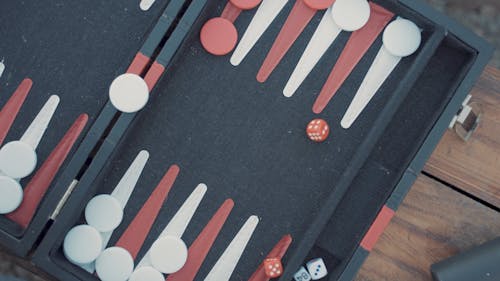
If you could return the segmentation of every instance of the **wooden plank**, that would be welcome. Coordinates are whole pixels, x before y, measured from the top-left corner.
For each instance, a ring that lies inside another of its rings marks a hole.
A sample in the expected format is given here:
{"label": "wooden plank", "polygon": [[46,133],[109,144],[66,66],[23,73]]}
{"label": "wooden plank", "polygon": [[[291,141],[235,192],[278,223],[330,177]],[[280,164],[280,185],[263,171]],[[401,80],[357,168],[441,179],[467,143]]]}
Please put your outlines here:
{"label": "wooden plank", "polygon": [[481,77],[472,92],[472,102],[480,102],[483,112],[482,120],[476,131],[468,142],[464,142],[452,131],[447,132],[432,155],[425,167],[424,171],[469,193],[500,208],[500,70],[489,66]]}
{"label": "wooden plank", "polygon": [[500,234],[500,213],[485,206],[422,174],[418,179],[394,217],[391,223],[383,234],[363,266],[356,279],[358,281],[402,280],[407,281],[427,281],[432,280],[430,273],[430,265],[453,255],[470,247],[493,239]]}

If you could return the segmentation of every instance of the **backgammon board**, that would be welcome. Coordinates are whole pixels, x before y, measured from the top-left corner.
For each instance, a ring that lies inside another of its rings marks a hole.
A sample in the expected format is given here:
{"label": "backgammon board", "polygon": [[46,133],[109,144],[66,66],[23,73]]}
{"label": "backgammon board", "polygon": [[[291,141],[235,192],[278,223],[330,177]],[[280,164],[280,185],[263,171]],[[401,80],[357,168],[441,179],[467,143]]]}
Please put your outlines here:
{"label": "backgammon board", "polygon": [[31,261],[34,267],[59,280],[148,281],[162,280],[351,280],[389,221],[492,53],[490,45],[419,1],[401,0],[247,0],[65,1],[6,1],[1,2],[0,41],[1,74],[0,79],[0,243],[17,255]]}

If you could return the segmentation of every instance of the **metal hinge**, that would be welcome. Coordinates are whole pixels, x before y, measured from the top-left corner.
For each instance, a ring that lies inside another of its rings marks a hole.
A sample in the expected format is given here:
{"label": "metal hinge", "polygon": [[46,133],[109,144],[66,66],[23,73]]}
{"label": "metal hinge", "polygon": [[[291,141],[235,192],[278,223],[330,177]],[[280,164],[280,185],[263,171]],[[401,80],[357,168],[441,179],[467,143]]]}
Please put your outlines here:
{"label": "metal hinge", "polygon": [[462,106],[455,116],[453,118],[449,126],[449,128],[456,132],[459,137],[464,141],[468,141],[471,136],[478,126],[481,118],[482,112],[481,108],[479,104],[475,102],[470,103],[471,95],[468,95],[462,104]]}
{"label": "metal hinge", "polygon": [[65,193],[59,202],[54,211],[51,215],[50,218],[51,220],[55,220],[57,217],[61,209],[62,209],[66,202],[69,197],[77,185],[78,183],[78,179],[77,181],[76,179],[72,181],[68,187]]}

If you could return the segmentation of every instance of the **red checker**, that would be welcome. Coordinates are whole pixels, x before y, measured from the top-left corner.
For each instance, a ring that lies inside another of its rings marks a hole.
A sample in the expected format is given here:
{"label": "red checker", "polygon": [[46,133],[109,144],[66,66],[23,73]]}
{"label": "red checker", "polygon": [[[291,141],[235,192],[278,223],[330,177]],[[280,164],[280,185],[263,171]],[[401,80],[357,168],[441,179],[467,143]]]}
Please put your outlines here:
{"label": "red checker", "polygon": [[264,267],[266,276],[270,278],[276,278],[282,275],[283,271],[283,266],[281,260],[278,258],[269,258],[264,260]]}
{"label": "red checker", "polygon": [[262,0],[230,0],[231,3],[238,8],[243,10],[247,10],[252,9],[256,7],[260,4]]}
{"label": "red checker", "polygon": [[313,9],[319,10],[323,10],[328,8],[334,4],[335,0],[303,0],[306,5]]}
{"label": "red checker", "polygon": [[235,48],[237,41],[238,37],[238,33],[233,23],[226,19],[219,17],[217,18],[213,18],[206,22],[201,31],[200,35],[200,39],[202,44],[206,51],[212,54],[221,56],[229,53]]}

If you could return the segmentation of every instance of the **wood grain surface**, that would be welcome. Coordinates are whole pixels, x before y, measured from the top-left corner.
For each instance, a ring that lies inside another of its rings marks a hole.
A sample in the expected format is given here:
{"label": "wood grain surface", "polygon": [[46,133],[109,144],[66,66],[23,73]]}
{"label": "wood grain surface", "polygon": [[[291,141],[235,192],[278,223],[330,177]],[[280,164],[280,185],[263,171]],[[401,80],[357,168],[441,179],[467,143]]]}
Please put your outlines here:
{"label": "wood grain surface", "polygon": [[[472,91],[472,102],[480,103],[483,113],[481,123],[469,141],[464,143],[453,131],[447,131],[425,167],[424,171],[439,181],[425,175],[420,176],[363,266],[356,279],[358,281],[427,281],[431,280],[430,265],[460,252],[464,250],[500,236],[500,214],[497,210],[500,205],[500,71],[492,67],[488,67]],[[467,196],[453,189],[459,189],[472,196]],[[493,206],[488,206],[481,203],[482,199]]]}
{"label": "wood grain surface", "polygon": [[400,207],[391,223],[381,237],[360,271],[356,281],[417,281],[432,280],[430,273],[430,265],[460,252],[471,247],[493,239],[500,235],[500,213],[472,199],[467,197],[445,185],[424,175],[421,175]]}
{"label": "wood grain surface", "polygon": [[500,71],[492,67],[488,67],[472,91],[472,102],[478,102],[483,112],[482,119],[476,131],[468,142],[463,142],[453,131],[448,131],[443,138],[424,169],[428,173],[495,206],[500,207]]}

